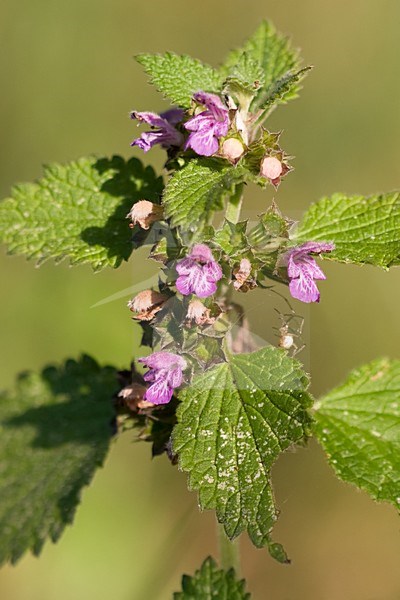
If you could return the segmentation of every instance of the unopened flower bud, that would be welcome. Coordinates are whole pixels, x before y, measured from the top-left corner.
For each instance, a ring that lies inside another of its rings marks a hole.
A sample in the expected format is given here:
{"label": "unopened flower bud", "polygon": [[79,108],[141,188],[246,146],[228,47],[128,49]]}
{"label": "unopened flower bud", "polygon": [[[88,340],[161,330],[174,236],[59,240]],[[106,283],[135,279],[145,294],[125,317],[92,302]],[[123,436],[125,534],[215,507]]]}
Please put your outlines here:
{"label": "unopened flower bud", "polygon": [[239,267],[233,270],[234,281],[233,284],[234,288],[238,291],[246,292],[256,287],[256,282],[250,277],[252,268],[250,261],[246,257],[240,261]]}
{"label": "unopened flower bud", "polygon": [[232,163],[235,164],[240,158],[244,152],[244,147],[242,143],[236,138],[228,138],[223,142],[221,151],[221,155]]}
{"label": "unopened flower bud", "polygon": [[271,156],[266,156],[261,163],[260,175],[273,181],[277,179],[282,175],[283,167],[282,162],[278,158]]}
{"label": "unopened flower bud", "polygon": [[215,318],[210,316],[210,311],[201,301],[197,300],[192,300],[189,304],[187,314],[187,320],[194,322],[199,325],[211,324],[215,322]]}
{"label": "unopened flower bud", "polygon": [[135,412],[139,409],[149,408],[153,406],[153,404],[145,400],[144,397],[147,389],[145,386],[138,383],[132,383],[132,384],[124,388],[119,392],[118,397],[122,398],[125,404],[130,410]]}
{"label": "unopened flower bud", "polygon": [[137,224],[143,229],[148,230],[153,223],[163,218],[163,207],[146,200],[140,200],[133,205],[130,211],[127,215],[127,218],[131,219],[132,223],[132,227]]}
{"label": "unopened flower bud", "polygon": [[144,290],[128,302],[128,307],[132,312],[136,312],[137,314],[134,318],[138,320],[150,321],[161,308],[168,298],[164,295],[158,292],[151,290]]}

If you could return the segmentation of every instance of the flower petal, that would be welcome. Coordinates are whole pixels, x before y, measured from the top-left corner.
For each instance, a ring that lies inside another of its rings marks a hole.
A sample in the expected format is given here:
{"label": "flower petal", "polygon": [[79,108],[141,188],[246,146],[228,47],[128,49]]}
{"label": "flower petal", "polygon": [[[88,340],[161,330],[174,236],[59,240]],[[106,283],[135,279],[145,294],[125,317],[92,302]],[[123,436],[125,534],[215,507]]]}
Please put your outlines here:
{"label": "flower petal", "polygon": [[172,125],[174,126],[181,122],[182,122],[183,119],[185,114],[185,111],[181,109],[177,108],[172,108],[160,114],[160,117],[167,121]]}
{"label": "flower petal", "polygon": [[310,256],[307,256],[302,258],[299,264],[300,269],[304,272],[306,271],[313,279],[325,280],[326,279],[325,275],[317,263],[316,263],[315,259]]}
{"label": "flower petal", "polygon": [[138,361],[142,363],[146,366],[152,369],[158,370],[171,368],[177,364],[182,360],[180,356],[169,352],[161,352],[156,352],[146,357],[139,358]]}
{"label": "flower petal", "polygon": [[192,148],[198,155],[203,156],[211,156],[218,152],[219,146],[218,139],[214,136],[214,132],[212,128],[207,127],[191,133],[189,136],[185,145],[185,149]]}
{"label": "flower petal", "polygon": [[179,275],[185,275],[189,274],[196,265],[196,263],[190,256],[188,257],[183,259],[178,262],[176,266],[176,271],[177,271]]}
{"label": "flower petal", "polygon": [[220,266],[215,260],[212,260],[203,266],[203,272],[205,272],[208,278],[215,281],[215,282],[220,280],[221,279],[223,274],[222,270]]}
{"label": "flower petal", "polygon": [[168,381],[169,385],[174,388],[179,387],[182,383],[183,378],[182,371],[180,368],[176,368],[171,371],[169,371],[168,376]]}
{"label": "flower petal", "polygon": [[144,122],[153,127],[160,128],[164,128],[166,124],[170,124],[163,117],[155,113],[149,112],[139,112],[133,111],[131,114],[131,119],[135,119],[141,122]]}
{"label": "flower petal", "polygon": [[189,255],[191,259],[205,263],[213,260],[213,256],[211,251],[209,247],[204,244],[195,244],[192,249]]}
{"label": "flower petal", "polygon": [[171,387],[166,379],[160,377],[160,378],[147,389],[145,394],[144,399],[156,405],[164,404],[168,403],[171,399],[173,394],[173,387]]}
{"label": "flower petal", "polygon": [[320,294],[316,284],[311,277],[307,274],[302,273],[299,277],[291,280],[289,285],[289,289],[292,296],[293,297],[303,302],[308,303],[315,302],[319,302]]}
{"label": "flower petal", "polygon": [[202,270],[201,274],[197,274],[192,283],[193,291],[198,298],[204,298],[214,294],[217,290],[217,286],[215,282],[207,276],[207,273]]}
{"label": "flower petal", "polygon": [[178,277],[176,281],[176,287],[179,292],[183,295],[188,295],[192,294],[194,290],[193,289],[192,279],[189,273]]}

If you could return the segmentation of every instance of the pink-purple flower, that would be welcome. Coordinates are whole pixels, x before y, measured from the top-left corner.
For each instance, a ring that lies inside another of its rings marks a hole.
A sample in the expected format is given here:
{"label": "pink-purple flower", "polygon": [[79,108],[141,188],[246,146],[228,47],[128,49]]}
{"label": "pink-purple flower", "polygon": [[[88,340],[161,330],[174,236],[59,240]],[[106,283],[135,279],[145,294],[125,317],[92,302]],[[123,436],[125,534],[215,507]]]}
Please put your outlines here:
{"label": "pink-purple flower", "polygon": [[160,144],[163,148],[178,147],[183,143],[183,134],[178,131],[174,126],[182,121],[184,115],[184,111],[180,109],[172,109],[159,115],[151,112],[131,112],[131,118],[149,124],[153,129],[151,131],[145,132],[131,143],[131,146],[137,146],[147,153],[155,144]]}
{"label": "pink-purple flower", "polygon": [[198,154],[204,156],[210,156],[218,152],[219,146],[219,138],[227,135],[229,127],[229,113],[228,109],[217,95],[200,91],[193,95],[193,99],[199,104],[205,106],[206,110],[196,115],[185,123],[184,127],[191,132],[185,144],[185,149],[191,148]]}
{"label": "pink-purple flower", "polygon": [[202,299],[215,293],[217,289],[217,283],[222,277],[222,270],[219,264],[215,260],[211,251],[205,244],[195,244],[189,255],[177,263],[176,268],[179,275],[176,281],[176,286],[179,292],[184,295],[194,294]]}
{"label": "pink-purple flower", "polygon": [[156,405],[165,404],[170,402],[175,388],[179,387],[182,383],[183,377],[182,371],[187,367],[186,361],[180,356],[173,353],[160,351],[143,358],[137,359],[150,369],[144,376],[144,380],[151,383],[144,395],[144,399]]}
{"label": "pink-purple flower", "polygon": [[330,252],[335,249],[334,243],[316,242],[310,241],[292,249],[285,255],[285,259],[287,266],[287,272],[290,279],[289,289],[292,296],[297,299],[307,303],[320,301],[320,293],[314,280],[324,280],[326,277],[311,254],[319,254],[325,252]]}

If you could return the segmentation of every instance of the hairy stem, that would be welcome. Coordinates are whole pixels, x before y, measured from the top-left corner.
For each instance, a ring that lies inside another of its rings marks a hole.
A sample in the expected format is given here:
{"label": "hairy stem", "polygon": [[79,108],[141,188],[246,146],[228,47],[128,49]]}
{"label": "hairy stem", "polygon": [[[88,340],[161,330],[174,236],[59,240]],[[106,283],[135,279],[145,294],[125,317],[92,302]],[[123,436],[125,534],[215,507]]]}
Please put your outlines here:
{"label": "hairy stem", "polygon": [[223,525],[217,522],[217,530],[219,551],[220,565],[224,570],[229,570],[230,568],[234,568],[237,575],[240,576],[240,566],[239,543],[238,538],[233,541],[229,540],[225,532]]}
{"label": "hairy stem", "polygon": [[225,218],[232,223],[236,224],[239,221],[242,204],[243,196],[243,190],[244,184],[242,183],[236,186],[234,194],[229,198],[225,214]]}

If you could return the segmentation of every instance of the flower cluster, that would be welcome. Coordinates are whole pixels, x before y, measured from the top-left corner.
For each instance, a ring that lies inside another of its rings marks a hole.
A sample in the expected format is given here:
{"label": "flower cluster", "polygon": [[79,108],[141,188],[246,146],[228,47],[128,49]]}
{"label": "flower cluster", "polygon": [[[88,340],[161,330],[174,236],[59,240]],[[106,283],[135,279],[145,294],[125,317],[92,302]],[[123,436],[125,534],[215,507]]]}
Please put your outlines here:
{"label": "flower cluster", "polygon": [[[132,142],[130,146],[137,146],[145,152],[149,151],[155,144],[159,144],[164,148],[180,147],[184,144],[184,149],[192,149],[200,156],[211,156],[219,152],[219,140],[227,135],[230,127],[229,110],[218,95],[199,91],[193,95],[193,101],[199,106],[205,108],[183,123],[185,114],[182,109],[172,109],[159,115],[151,112],[131,112],[131,118],[149,124],[154,129],[144,133]],[[185,142],[183,133],[178,129],[179,124],[190,133]]]}

